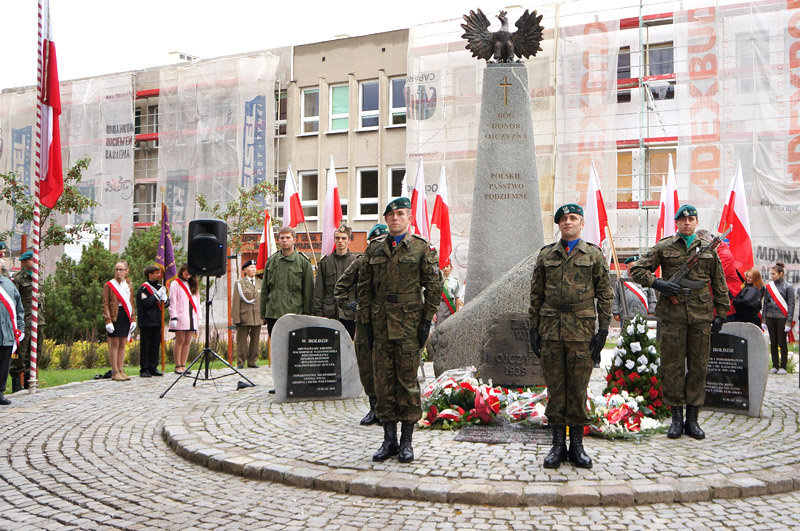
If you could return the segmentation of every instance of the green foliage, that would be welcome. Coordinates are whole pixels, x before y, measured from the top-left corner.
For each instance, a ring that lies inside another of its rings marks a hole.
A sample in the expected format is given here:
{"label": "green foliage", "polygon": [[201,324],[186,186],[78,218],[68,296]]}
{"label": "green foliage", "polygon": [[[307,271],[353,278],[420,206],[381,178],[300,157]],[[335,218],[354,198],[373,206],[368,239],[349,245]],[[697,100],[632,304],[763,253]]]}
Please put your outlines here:
{"label": "green foliage", "polygon": [[[130,279],[135,287],[146,280],[143,273],[145,266],[154,265],[161,231],[159,223],[141,231],[134,231],[120,257],[128,263]],[[178,266],[186,262],[186,253],[179,245],[181,236],[173,233],[173,241],[175,256],[175,261]]]}
{"label": "green foliage", "polygon": [[224,220],[228,225],[228,245],[236,255],[242,251],[244,234],[248,231],[260,231],[264,220],[264,211],[269,205],[269,198],[278,193],[277,187],[263,180],[248,190],[241,186],[237,187],[236,195],[226,203],[216,202],[210,203],[204,194],[197,194],[196,199],[201,211],[213,214],[217,219]]}
{"label": "green foliage", "polygon": [[[86,221],[67,228],[51,219],[51,213],[80,215],[93,208],[97,207],[99,203],[81,193],[78,186],[81,181],[83,171],[87,169],[90,162],[90,158],[84,158],[77,161],[75,165],[69,170],[64,178],[64,191],[52,210],[42,205],[40,215],[40,221],[43,235],[40,244],[40,249],[77,242],[82,231],[95,231],[94,222]],[[13,205],[17,224],[22,224],[26,222],[33,222],[34,199],[31,195],[31,190],[23,184],[19,173],[15,171],[7,173],[0,173],[0,201]],[[12,229],[0,233],[0,241],[8,241],[13,234]]]}

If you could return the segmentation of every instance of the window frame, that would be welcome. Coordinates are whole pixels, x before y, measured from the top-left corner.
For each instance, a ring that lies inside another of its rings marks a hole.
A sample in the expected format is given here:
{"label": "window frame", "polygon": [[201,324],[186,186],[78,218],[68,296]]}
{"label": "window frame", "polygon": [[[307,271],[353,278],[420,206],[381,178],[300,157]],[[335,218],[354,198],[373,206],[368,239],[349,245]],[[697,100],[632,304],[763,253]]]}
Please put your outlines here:
{"label": "window frame", "polygon": [[[319,124],[320,118],[319,114],[320,108],[320,92],[319,87],[310,87],[301,89],[300,114],[300,135],[317,135],[319,132]],[[316,93],[317,99],[316,103],[317,111],[316,115],[312,115],[306,116],[306,93]],[[316,124],[315,130],[310,131],[306,131],[306,124]]]}
{"label": "window frame", "polygon": [[[316,170],[297,171],[297,186],[301,204],[306,221],[315,221],[319,219],[319,193],[318,189],[319,183],[319,172]],[[304,178],[311,175],[316,176],[316,183],[317,185],[314,191],[317,197],[316,199],[304,199],[304,195],[307,190]],[[316,213],[313,216],[306,213],[306,208],[314,208]]]}
{"label": "window frame", "polygon": [[[359,82],[359,101],[358,105],[359,111],[359,130],[374,130],[379,128],[380,124],[380,86],[378,80],[367,80]],[[374,85],[377,91],[376,97],[377,103],[377,108],[372,110],[364,110],[364,90],[367,85]],[[376,125],[364,125],[364,119],[377,119]]]}
{"label": "window frame", "polygon": [[[277,90],[274,92],[275,96],[275,136],[287,136],[288,110],[288,90]],[[281,102],[283,102],[283,113],[281,113]],[[282,114],[284,118],[280,118]]]}
{"label": "window frame", "polygon": [[[132,217],[133,223],[147,223],[154,224],[156,220],[157,208],[157,183],[152,182],[150,183],[134,183],[133,204],[133,210]],[[138,197],[137,191],[143,188],[146,190],[145,194],[148,201],[144,202],[137,201]]]}
{"label": "window frame", "polygon": [[[379,167],[367,167],[357,168],[356,175],[356,207],[353,216],[353,220],[375,220],[379,219],[380,212],[379,203],[379,182],[380,176]],[[362,191],[363,172],[375,172],[375,177],[376,193],[375,197],[363,198],[361,193]],[[375,205],[375,213],[362,213],[362,206]]]}
{"label": "window frame", "polygon": [[[402,183],[405,178],[407,174],[407,169],[403,164],[402,166],[398,165],[399,166],[389,166],[387,169],[387,179],[388,183],[387,190],[388,190],[389,202],[399,197],[405,196],[406,191],[402,190]],[[394,172],[401,169],[403,170],[403,176],[400,180],[401,191],[401,195],[397,196],[392,194],[394,177]]]}
{"label": "window frame", "polygon": [[[387,127],[405,127],[408,120],[406,96],[406,91],[407,75],[389,77],[389,122]],[[404,81],[401,93],[403,98],[404,106],[402,107],[394,107],[394,100],[395,92],[394,81],[403,80]],[[400,116],[402,113],[402,123],[395,123],[395,116]]]}
{"label": "window frame", "polygon": [[[350,99],[349,88],[349,83],[341,83],[337,84],[333,84],[329,85],[328,132],[333,133],[348,132],[350,125],[349,119],[350,115],[349,97]],[[347,90],[347,112],[341,113],[334,113],[333,108],[334,90],[344,88]],[[334,120],[343,120],[347,120],[347,126],[343,128],[334,128]]]}

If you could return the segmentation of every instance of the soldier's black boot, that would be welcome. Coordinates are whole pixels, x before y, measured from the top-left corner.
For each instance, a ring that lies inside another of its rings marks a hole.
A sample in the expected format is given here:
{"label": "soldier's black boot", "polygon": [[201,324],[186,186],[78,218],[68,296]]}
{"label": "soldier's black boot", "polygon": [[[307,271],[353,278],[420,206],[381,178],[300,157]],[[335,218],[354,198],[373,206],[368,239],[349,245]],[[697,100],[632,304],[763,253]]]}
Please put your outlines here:
{"label": "soldier's black boot", "polygon": [[29,389],[30,374],[28,373],[24,373],[24,379],[23,388],[27,390],[28,389]]}
{"label": "soldier's black boot", "polygon": [[691,437],[700,440],[705,438],[705,434],[698,424],[698,420],[699,406],[687,405],[686,421],[684,425],[684,432]]}
{"label": "soldier's black boot", "polygon": [[667,432],[667,437],[673,439],[680,438],[684,430],[683,407],[681,406],[670,406],[672,417],[671,424]]}
{"label": "soldier's black boot", "polygon": [[373,461],[381,462],[398,454],[399,450],[397,438],[397,423],[393,421],[387,421],[383,423],[384,433],[384,439],[381,446],[373,455]]}
{"label": "soldier's black boot", "polygon": [[402,463],[409,463],[414,460],[414,456],[412,444],[412,438],[414,426],[414,423],[406,422],[401,422],[401,435],[400,439],[398,460]]}
{"label": "soldier's black boot", "polygon": [[365,426],[374,424],[379,422],[377,417],[375,413],[376,398],[369,398],[369,404],[370,408],[367,414],[361,419],[360,424]]}
{"label": "soldier's black boot", "polygon": [[12,389],[12,393],[15,393],[22,390],[21,375],[22,377],[21,373],[20,375],[12,375],[11,377]]}
{"label": "soldier's black boot", "polygon": [[584,468],[588,469],[592,468],[592,460],[586,453],[583,447],[583,426],[570,426],[570,445],[568,455],[571,463],[580,468]]}
{"label": "soldier's black boot", "polygon": [[566,431],[566,426],[552,426],[552,435],[553,439],[552,446],[547,456],[545,457],[543,466],[546,468],[556,468],[563,462],[567,460]]}

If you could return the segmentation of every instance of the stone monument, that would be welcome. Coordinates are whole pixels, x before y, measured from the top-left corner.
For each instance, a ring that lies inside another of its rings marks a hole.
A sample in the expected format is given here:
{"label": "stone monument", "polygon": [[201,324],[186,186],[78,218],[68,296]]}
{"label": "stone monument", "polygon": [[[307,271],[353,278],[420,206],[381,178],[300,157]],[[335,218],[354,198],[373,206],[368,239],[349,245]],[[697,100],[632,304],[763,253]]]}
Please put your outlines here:
{"label": "stone monument", "polygon": [[492,381],[493,385],[501,385],[505,387],[518,387],[541,386],[545,385],[539,358],[535,356],[530,346],[529,337],[530,322],[527,313],[508,313],[499,315],[494,321],[489,331],[489,336],[480,351],[480,361],[477,367],[477,376],[484,382]]}
{"label": "stone monument", "polygon": [[280,318],[274,325],[271,342],[273,377],[277,402],[325,399],[357,398],[363,390],[359,377],[353,341],[340,321],[320,317],[288,314]]}

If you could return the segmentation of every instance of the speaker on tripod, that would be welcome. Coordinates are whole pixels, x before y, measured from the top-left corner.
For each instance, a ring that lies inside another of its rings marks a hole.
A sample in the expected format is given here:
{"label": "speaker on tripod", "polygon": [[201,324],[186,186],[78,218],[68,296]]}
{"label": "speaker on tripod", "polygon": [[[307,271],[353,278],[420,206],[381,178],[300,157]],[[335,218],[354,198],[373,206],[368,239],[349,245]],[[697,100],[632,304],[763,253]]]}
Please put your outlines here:
{"label": "speaker on tripod", "polygon": [[190,220],[188,234],[188,268],[190,273],[197,276],[211,276],[218,277],[226,274],[227,225],[224,221],[209,219]]}

